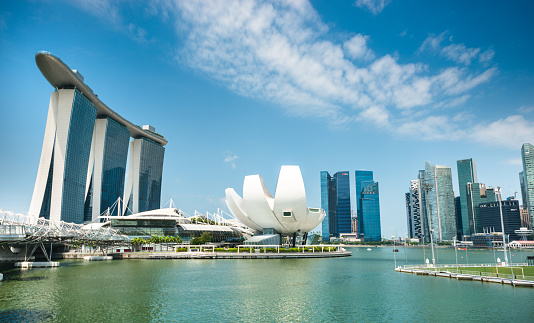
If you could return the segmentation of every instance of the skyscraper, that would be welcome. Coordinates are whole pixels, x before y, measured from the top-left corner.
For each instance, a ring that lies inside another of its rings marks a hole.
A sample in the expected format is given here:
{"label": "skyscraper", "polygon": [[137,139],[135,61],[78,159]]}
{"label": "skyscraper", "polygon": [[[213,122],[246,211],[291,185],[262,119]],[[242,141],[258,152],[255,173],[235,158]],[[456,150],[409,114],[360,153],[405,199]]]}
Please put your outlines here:
{"label": "skyscraper", "polygon": [[359,236],[365,241],[381,241],[381,228],[380,217],[379,194],[379,190],[378,183],[371,180],[372,181],[361,181],[362,186],[359,198],[360,212],[358,215],[359,223]]}
{"label": "skyscraper", "polygon": [[522,152],[523,171],[524,185],[526,193],[526,197],[527,205],[528,210],[530,219],[531,227],[534,227],[534,147],[531,143],[526,143],[522,145],[521,154]]}
{"label": "skyscraper", "polygon": [[84,222],[84,205],[86,178],[94,126],[97,110],[91,102],[77,89],[57,89],[51,96],[45,133],[37,177],[29,210],[29,214],[57,221],[62,220],[67,222],[80,223]]}
{"label": "skyscraper", "polygon": [[329,241],[330,237],[338,237],[340,233],[352,233],[351,216],[350,189],[349,172],[336,172],[332,178],[327,171],[321,171],[321,207],[325,210],[326,216],[323,220],[322,225],[322,231],[323,241]]}
{"label": "skyscraper", "polygon": [[330,175],[327,171],[321,171],[320,175],[321,185],[321,206],[325,211],[326,215],[322,222],[322,241],[325,242],[329,241],[331,236],[337,236],[337,221],[336,212],[337,208],[336,187],[334,179]]}
{"label": "skyscraper", "polygon": [[149,139],[143,138],[133,140],[130,144],[130,159],[127,184],[124,199],[124,214],[136,213],[159,208],[160,207],[161,187],[163,163],[165,147]]}
{"label": "skyscraper", "polygon": [[493,202],[496,201],[495,190],[491,187],[486,188],[485,184],[481,183],[468,183],[467,186],[468,215],[469,226],[471,234],[479,233],[483,233],[482,223],[480,219],[480,204],[483,203]]}
{"label": "skyscraper", "polygon": [[456,226],[454,200],[454,194],[452,186],[452,176],[450,167],[440,165],[436,166],[427,161],[425,164],[424,185],[428,202],[428,208],[431,232],[434,242],[447,241],[452,241],[456,234]]}
{"label": "skyscraper", "polygon": [[[471,158],[467,159],[459,160],[457,162],[458,179],[460,200],[460,205],[461,229],[460,236],[470,236],[471,232],[470,231],[468,215],[467,190],[467,183],[476,183],[478,182],[477,178],[476,165],[475,161]],[[460,239],[463,237],[459,237]]]}
{"label": "skyscraper", "polygon": [[407,215],[408,231],[409,237],[419,239],[419,241],[423,242],[424,230],[424,217],[422,211],[421,203],[422,199],[420,187],[420,180],[418,179],[416,180],[412,180],[410,184],[410,189],[408,193],[406,193]]}
{"label": "skyscraper", "polygon": [[[85,210],[84,221],[96,220],[106,209],[113,205],[116,200],[123,197],[124,191],[124,186],[130,134],[127,128],[110,118],[106,117],[107,118],[97,119],[95,123],[87,176],[86,185]],[[118,207],[113,210],[111,215],[119,215],[119,209]]]}
{"label": "skyscraper", "polygon": [[148,180],[140,181],[139,188],[148,196],[146,206],[152,208],[158,208],[161,191],[161,171],[163,160],[163,146],[168,142],[162,136],[134,125],[106,106],[84,81],[83,77],[77,70],[72,70],[57,57],[47,52],[38,52],[35,57],[37,65],[43,75],[55,89],[51,95],[43,145],[36,181],[28,215],[76,223],[97,219],[98,215],[112,205],[124,192],[124,180],[129,138],[134,136],[135,140],[148,141],[159,148],[141,150],[138,154],[141,161],[146,160],[145,167],[137,168],[144,173],[132,173],[132,177],[143,176]]}
{"label": "skyscraper", "polygon": [[352,233],[351,222],[351,201],[349,173],[347,170],[343,172],[337,172],[334,176],[336,184],[336,191],[337,201],[336,205],[337,209],[336,213],[337,219],[337,227],[338,233]]}
{"label": "skyscraper", "polygon": [[523,170],[519,174],[520,186],[521,190],[522,204],[522,208],[526,210],[528,209],[527,202],[527,192],[525,179]]}

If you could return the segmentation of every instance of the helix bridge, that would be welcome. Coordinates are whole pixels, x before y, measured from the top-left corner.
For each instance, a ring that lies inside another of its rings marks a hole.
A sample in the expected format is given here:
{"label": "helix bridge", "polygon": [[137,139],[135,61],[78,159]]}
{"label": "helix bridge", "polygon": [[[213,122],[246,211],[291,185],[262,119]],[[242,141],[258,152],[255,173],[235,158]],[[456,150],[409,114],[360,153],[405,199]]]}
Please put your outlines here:
{"label": "helix bridge", "polygon": [[[17,254],[24,250],[24,258],[26,259],[32,256],[36,249],[40,247],[49,262],[51,257],[44,246],[56,244],[86,244],[99,246],[120,245],[129,243],[129,238],[125,235],[120,234],[118,231],[109,227],[102,227],[92,224],[80,224],[70,223],[63,221],[57,221],[10,211],[6,211],[0,208],[0,247],[5,248],[7,245],[12,253]],[[50,254],[52,249],[50,246]]]}

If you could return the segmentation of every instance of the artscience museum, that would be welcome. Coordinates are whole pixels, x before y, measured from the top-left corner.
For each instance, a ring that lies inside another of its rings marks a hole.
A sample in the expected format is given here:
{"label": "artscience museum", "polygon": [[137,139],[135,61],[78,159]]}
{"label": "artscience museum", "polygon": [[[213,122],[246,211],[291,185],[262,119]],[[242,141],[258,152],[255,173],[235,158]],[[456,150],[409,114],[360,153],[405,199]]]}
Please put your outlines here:
{"label": "artscience museum", "polygon": [[306,243],[308,233],[320,224],[325,216],[324,210],[319,208],[307,208],[304,183],[299,166],[281,166],[274,198],[270,193],[260,175],[250,175],[245,177],[243,188],[243,197],[239,196],[232,187],[225,190],[227,206],[236,218],[249,227],[257,231],[256,235],[244,243],[247,244],[280,244],[285,240],[289,244],[293,245]]}

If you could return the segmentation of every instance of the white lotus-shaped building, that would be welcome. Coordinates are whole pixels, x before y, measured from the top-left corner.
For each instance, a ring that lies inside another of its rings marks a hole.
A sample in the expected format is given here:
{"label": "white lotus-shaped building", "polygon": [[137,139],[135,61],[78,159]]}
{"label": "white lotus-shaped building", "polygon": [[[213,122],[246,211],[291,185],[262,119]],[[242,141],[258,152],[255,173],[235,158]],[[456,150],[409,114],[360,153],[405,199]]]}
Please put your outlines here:
{"label": "white lotus-shaped building", "polygon": [[243,188],[243,199],[238,195],[233,188],[226,188],[226,202],[230,210],[238,219],[251,228],[262,232],[266,229],[274,229],[278,234],[289,235],[307,233],[319,225],[325,216],[325,210],[318,208],[308,208],[306,204],[306,197],[304,184],[299,166],[281,166],[274,199],[267,189],[262,177],[258,175],[245,176]]}

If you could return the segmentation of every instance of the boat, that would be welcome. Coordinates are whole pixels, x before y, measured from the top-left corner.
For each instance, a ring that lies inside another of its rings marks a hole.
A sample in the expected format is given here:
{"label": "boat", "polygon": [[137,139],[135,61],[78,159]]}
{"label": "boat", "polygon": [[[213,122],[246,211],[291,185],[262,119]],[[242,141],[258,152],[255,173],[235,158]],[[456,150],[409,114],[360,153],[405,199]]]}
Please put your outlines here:
{"label": "boat", "polygon": [[399,250],[397,249],[393,249],[393,252],[399,252]]}
{"label": "boat", "polygon": [[371,248],[367,248],[367,251],[371,251]]}

